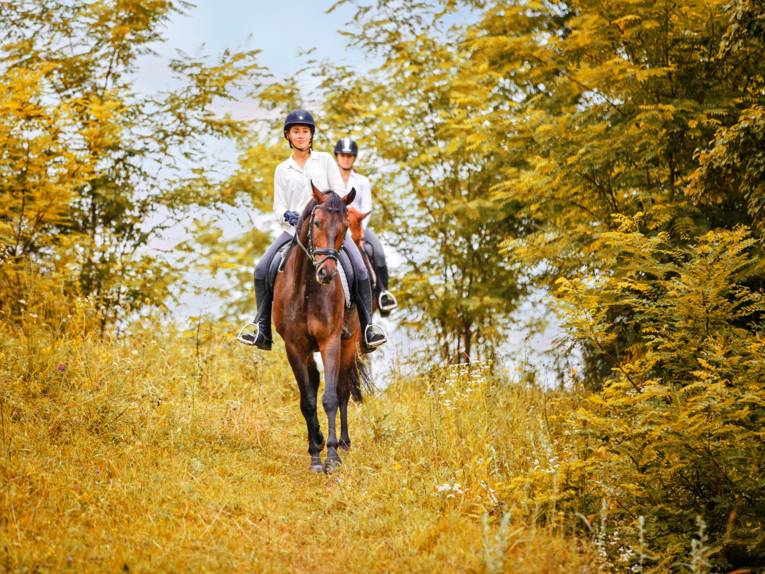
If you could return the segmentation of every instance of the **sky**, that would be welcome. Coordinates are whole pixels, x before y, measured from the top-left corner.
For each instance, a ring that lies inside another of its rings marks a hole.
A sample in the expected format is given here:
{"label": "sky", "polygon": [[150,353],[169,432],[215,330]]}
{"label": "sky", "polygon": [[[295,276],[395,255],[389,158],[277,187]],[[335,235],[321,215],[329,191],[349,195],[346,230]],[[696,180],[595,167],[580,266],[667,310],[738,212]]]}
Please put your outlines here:
{"label": "sky", "polygon": [[261,49],[259,61],[278,77],[287,77],[301,66],[300,53],[314,48],[317,59],[332,59],[364,70],[371,64],[360,52],[347,50],[347,41],[339,32],[354,15],[353,6],[345,5],[327,14],[334,2],[315,0],[281,0],[277,2],[260,0],[197,0],[195,8],[190,9],[186,16],[174,14],[166,29],[166,42],[156,47],[159,57],[143,59],[139,88],[148,90],[161,89],[169,81],[165,62],[179,50],[192,54],[200,53],[217,54],[226,49]]}

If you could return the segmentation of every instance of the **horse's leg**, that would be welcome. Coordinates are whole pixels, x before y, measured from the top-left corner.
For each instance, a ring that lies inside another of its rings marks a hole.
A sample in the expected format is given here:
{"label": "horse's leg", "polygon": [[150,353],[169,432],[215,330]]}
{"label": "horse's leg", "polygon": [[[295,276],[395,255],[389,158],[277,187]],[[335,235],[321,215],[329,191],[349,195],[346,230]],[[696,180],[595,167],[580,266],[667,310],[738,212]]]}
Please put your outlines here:
{"label": "horse's leg", "polygon": [[313,353],[310,353],[307,363],[309,379],[309,397],[313,415],[312,420],[312,424],[316,431],[315,437],[319,446],[319,450],[323,450],[325,444],[323,435],[320,429],[320,424],[318,418],[317,397],[320,384],[320,374],[314,359]]}
{"label": "horse's leg", "polygon": [[313,387],[312,382],[311,366],[316,372],[316,366],[310,353],[305,356],[288,347],[287,352],[289,361],[299,387],[301,411],[305,419],[308,433],[308,451],[311,459],[310,466],[311,471],[316,472],[323,471],[320,453],[323,448],[323,437],[320,430],[317,414],[317,386]]}
{"label": "horse's leg", "polygon": [[350,450],[351,442],[348,431],[348,406],[350,395],[350,389],[348,384],[341,384],[338,389],[338,393],[340,414],[341,424],[339,446],[346,451]]}
{"label": "horse's leg", "polygon": [[338,386],[338,391],[341,425],[339,447],[347,451],[351,449],[351,441],[348,430],[348,406],[353,384],[353,378],[358,375],[354,372],[356,357],[356,339],[342,341],[342,350],[340,380]]}
{"label": "horse's leg", "polygon": [[340,448],[341,448],[347,452],[351,447],[351,440],[348,431],[348,406],[350,393],[346,393],[345,395],[340,397],[340,401],[341,427],[341,431],[339,443]]}
{"label": "horse's leg", "polygon": [[340,464],[341,460],[337,452],[338,442],[336,432],[336,417],[339,404],[338,392],[338,377],[340,369],[340,338],[339,334],[320,345],[324,367],[325,381],[322,403],[328,419],[328,429],[327,452],[325,468],[329,472]]}

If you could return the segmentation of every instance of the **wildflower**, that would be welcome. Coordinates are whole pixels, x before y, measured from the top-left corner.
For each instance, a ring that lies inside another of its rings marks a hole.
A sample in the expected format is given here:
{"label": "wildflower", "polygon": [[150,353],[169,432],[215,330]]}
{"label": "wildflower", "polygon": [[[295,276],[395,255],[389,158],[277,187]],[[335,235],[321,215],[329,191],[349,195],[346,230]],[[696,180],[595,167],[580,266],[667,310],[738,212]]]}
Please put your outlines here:
{"label": "wildflower", "polygon": [[460,484],[456,482],[452,484],[448,482],[440,485],[436,485],[436,492],[439,494],[444,495],[447,499],[456,497],[455,496],[464,494]]}
{"label": "wildflower", "polygon": [[617,560],[622,563],[629,563],[633,560],[634,552],[631,547],[624,546],[620,546],[618,550]]}

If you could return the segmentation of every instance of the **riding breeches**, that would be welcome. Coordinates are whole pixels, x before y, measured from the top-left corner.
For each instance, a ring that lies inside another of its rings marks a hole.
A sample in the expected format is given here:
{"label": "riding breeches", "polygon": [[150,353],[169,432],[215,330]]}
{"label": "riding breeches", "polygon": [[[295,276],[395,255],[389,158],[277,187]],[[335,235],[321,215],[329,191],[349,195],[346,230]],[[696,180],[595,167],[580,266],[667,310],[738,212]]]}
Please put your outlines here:
{"label": "riding breeches", "polygon": [[254,276],[256,280],[266,280],[271,262],[273,258],[280,248],[291,241],[292,241],[293,236],[285,231],[281,233],[273,243],[269,247],[261,258],[260,258],[255,267]]}
{"label": "riding breeches", "polygon": [[355,243],[347,233],[343,246],[345,250],[348,254],[354,269],[355,276],[357,281],[369,281],[369,276],[360,251]]}
{"label": "riding breeches", "polygon": [[371,229],[367,228],[364,233],[364,240],[372,246],[373,258],[374,259],[373,263],[376,268],[387,267],[384,250],[380,241],[376,234]]}

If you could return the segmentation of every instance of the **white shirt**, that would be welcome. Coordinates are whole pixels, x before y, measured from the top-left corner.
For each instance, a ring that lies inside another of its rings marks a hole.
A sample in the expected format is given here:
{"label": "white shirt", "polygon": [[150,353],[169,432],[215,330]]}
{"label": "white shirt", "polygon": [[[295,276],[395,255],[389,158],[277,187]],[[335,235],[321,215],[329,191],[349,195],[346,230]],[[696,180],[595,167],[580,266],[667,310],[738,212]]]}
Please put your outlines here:
{"label": "white shirt", "polygon": [[343,181],[338,167],[331,155],[325,152],[312,151],[302,169],[291,156],[276,167],[274,175],[274,201],[273,208],[276,219],[282,229],[294,236],[295,229],[284,220],[284,211],[296,211],[299,215],[312,198],[311,181],[322,192],[333,190],[341,196],[346,195],[346,187]]}
{"label": "white shirt", "polygon": [[[348,191],[354,187],[356,191],[356,195],[352,203],[347,207],[353,207],[363,214],[372,211],[372,200],[371,185],[368,178],[358,173],[354,170],[351,170],[346,187]],[[362,220],[362,226],[366,231],[369,221],[369,216]]]}

